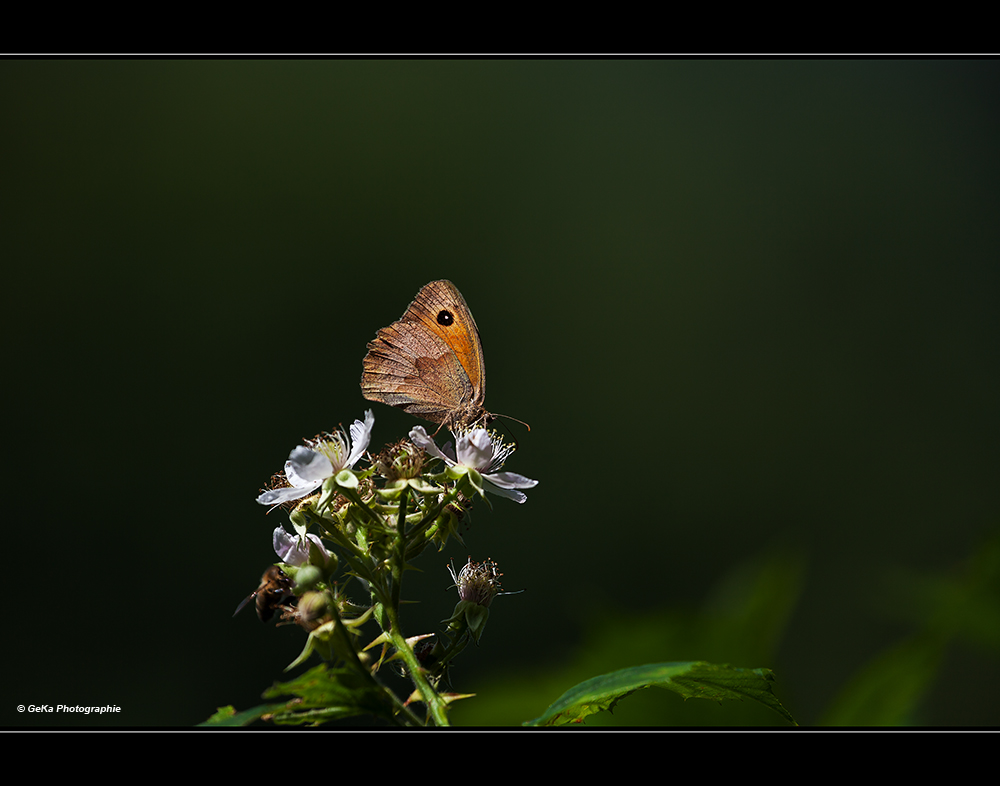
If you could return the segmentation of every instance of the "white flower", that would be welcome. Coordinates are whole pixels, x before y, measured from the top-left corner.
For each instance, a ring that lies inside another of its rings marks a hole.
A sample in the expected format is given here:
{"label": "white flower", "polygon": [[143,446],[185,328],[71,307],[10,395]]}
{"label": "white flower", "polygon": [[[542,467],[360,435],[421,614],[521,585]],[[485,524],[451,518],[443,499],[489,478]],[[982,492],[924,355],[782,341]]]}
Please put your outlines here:
{"label": "white flower", "polygon": [[326,479],[332,477],[344,469],[351,468],[361,457],[368,446],[374,421],[372,410],[366,410],[364,422],[357,420],[350,426],[350,440],[342,430],[308,442],[308,446],[297,446],[292,450],[283,468],[290,486],[270,490],[263,493],[257,498],[258,504],[275,505],[305,497],[320,487]]}
{"label": "white flower", "polygon": [[513,450],[512,446],[504,444],[498,436],[480,428],[460,433],[457,438],[454,456],[447,455],[437,446],[421,425],[412,429],[409,435],[412,442],[431,455],[444,461],[451,467],[463,467],[476,470],[481,474],[487,491],[523,503],[526,499],[526,495],[517,489],[532,488],[539,482],[511,472],[493,472],[500,468],[507,457]]}
{"label": "white flower", "polygon": [[310,541],[318,547],[326,562],[330,561],[330,555],[318,536],[312,533],[292,535],[286,531],[283,527],[279,526],[273,532],[273,545],[276,553],[284,564],[294,566],[300,566],[309,563],[309,545]]}

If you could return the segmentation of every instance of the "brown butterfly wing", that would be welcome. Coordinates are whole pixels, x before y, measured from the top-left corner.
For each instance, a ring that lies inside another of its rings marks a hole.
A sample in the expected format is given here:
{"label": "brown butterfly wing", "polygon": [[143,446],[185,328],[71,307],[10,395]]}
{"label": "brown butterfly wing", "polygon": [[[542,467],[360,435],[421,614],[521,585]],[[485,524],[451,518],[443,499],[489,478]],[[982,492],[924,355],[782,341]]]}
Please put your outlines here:
{"label": "brown butterfly wing", "polygon": [[435,281],[423,287],[400,320],[378,331],[363,362],[362,391],[366,399],[383,402],[436,423],[452,426],[467,425],[484,417],[485,367],[477,326],[460,292],[450,281]]}

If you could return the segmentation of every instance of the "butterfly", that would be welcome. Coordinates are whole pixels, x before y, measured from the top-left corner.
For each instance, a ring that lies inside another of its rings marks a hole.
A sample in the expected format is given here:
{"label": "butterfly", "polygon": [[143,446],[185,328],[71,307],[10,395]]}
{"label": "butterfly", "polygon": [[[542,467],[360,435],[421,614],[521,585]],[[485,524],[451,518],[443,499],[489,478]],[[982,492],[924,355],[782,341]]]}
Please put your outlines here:
{"label": "butterfly", "polygon": [[485,385],[484,358],[477,325],[463,297],[455,285],[445,279],[427,284],[420,290],[399,321],[379,330],[374,340],[367,345],[368,352],[363,361],[361,387],[365,399],[384,403],[452,429],[465,429],[492,421],[495,417],[484,409]]}

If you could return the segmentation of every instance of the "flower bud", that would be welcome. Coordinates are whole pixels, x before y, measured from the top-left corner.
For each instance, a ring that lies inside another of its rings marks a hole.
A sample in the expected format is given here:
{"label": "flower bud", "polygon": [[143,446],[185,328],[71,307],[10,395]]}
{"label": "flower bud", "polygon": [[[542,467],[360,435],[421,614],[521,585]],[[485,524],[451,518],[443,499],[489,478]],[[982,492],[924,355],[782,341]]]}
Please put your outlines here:
{"label": "flower bud", "polygon": [[299,598],[295,622],[308,631],[314,630],[327,620],[329,613],[329,596],[324,592],[311,591],[304,594]]}
{"label": "flower bud", "polygon": [[453,565],[448,568],[461,598],[448,622],[448,629],[453,632],[459,632],[464,626],[477,643],[484,629],[489,616],[489,607],[494,597],[501,591],[500,578],[501,574],[492,560],[488,559],[480,563],[473,563],[470,556],[466,565],[456,574]]}
{"label": "flower bud", "polygon": [[388,446],[372,460],[378,474],[390,481],[411,479],[419,476],[422,472],[425,455],[423,451],[417,448],[410,442],[404,439],[392,445]]}
{"label": "flower bud", "polygon": [[322,580],[322,571],[317,567],[313,565],[304,565],[296,572],[295,579],[295,586],[296,590],[304,591],[311,590],[315,587],[318,582]]}

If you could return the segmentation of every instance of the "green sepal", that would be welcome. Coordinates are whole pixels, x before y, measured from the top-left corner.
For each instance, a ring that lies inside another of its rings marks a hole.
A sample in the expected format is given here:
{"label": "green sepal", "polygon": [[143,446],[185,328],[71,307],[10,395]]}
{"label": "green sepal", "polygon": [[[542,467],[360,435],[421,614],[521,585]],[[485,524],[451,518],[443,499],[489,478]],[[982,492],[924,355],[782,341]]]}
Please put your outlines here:
{"label": "green sepal", "polygon": [[381,601],[376,601],[372,607],[374,616],[378,625],[384,630],[389,629],[389,620],[384,605]]}
{"label": "green sepal", "polygon": [[443,487],[430,482],[422,477],[408,478],[407,484],[414,490],[423,495],[431,496],[439,494],[444,491]]}
{"label": "green sepal", "polygon": [[447,465],[442,474],[452,480],[458,480],[465,476],[471,469],[463,465],[451,466],[453,465]]}
{"label": "green sepal", "polygon": [[302,651],[298,657],[283,670],[289,671],[305,662],[315,650],[323,660],[329,662],[334,660],[335,651],[333,634],[336,621],[329,621],[309,633],[307,640]]}
{"label": "green sepal", "polygon": [[478,645],[480,637],[486,625],[490,613],[489,608],[473,603],[466,611],[466,618],[469,627],[469,631]]}
{"label": "green sepal", "polygon": [[467,629],[477,644],[488,620],[489,614],[489,609],[471,600],[460,600],[456,605],[451,617],[442,622],[447,625],[447,630],[452,633],[460,634]]}
{"label": "green sepal", "polygon": [[315,651],[326,661],[330,662],[338,658],[345,661],[356,659],[356,653],[351,637],[346,635],[339,635],[338,626],[348,633],[356,634],[360,632],[355,630],[354,625],[347,627],[336,618],[324,623],[310,632],[305,646],[301,654],[284,671],[288,671],[304,662]]}
{"label": "green sepal", "polygon": [[332,478],[333,482],[341,489],[354,490],[356,491],[359,487],[359,480],[357,476],[352,470],[344,469]]}
{"label": "green sepal", "polygon": [[388,481],[384,487],[375,489],[376,495],[382,499],[393,501],[397,500],[404,490],[408,488],[408,482],[404,479],[396,479],[398,480]]}

